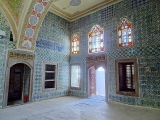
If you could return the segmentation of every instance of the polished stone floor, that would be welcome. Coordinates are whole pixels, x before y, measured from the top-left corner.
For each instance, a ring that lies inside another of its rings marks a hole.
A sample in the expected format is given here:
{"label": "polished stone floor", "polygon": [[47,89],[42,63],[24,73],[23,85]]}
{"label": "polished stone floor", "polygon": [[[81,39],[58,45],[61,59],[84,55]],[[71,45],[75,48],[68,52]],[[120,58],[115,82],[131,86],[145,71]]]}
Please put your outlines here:
{"label": "polished stone floor", "polygon": [[27,104],[17,106],[9,107],[4,109],[0,109],[0,120],[160,120],[160,110],[156,109],[126,105],[125,105],[118,103],[111,102],[105,103],[103,97],[84,99],[75,97],[71,97],[67,96],[68,97],[63,97],[46,100],[42,101],[34,102]]}

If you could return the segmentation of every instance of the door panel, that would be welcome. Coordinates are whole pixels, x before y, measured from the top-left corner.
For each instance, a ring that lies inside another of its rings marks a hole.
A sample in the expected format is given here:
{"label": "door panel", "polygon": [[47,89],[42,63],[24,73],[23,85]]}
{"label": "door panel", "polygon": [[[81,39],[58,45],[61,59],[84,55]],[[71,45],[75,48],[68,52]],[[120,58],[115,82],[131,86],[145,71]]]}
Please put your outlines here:
{"label": "door panel", "polygon": [[89,88],[90,92],[90,96],[92,96],[96,95],[96,70],[94,66],[90,68],[89,71],[89,83],[90,81],[89,85],[90,84]]}
{"label": "door panel", "polygon": [[24,65],[22,64],[17,64],[13,66],[12,66],[10,70],[10,74],[9,85],[8,100],[8,102],[14,102],[12,101],[22,100],[22,96],[23,82],[23,77]]}

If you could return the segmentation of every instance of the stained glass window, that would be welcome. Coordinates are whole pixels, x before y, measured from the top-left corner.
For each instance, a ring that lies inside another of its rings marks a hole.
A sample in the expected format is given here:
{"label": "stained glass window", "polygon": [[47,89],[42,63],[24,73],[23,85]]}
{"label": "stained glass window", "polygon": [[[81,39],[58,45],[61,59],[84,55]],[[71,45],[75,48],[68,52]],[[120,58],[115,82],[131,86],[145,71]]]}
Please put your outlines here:
{"label": "stained glass window", "polygon": [[88,34],[88,53],[92,53],[103,52],[104,50],[104,29],[102,28],[98,25],[94,25],[91,29]]}
{"label": "stained glass window", "polygon": [[120,23],[117,28],[118,40],[118,47],[120,48],[124,47],[128,47],[133,46],[133,39],[132,35],[133,33],[132,28],[132,24],[128,19],[124,18]]}
{"label": "stained glass window", "polygon": [[80,53],[79,48],[79,44],[80,38],[77,34],[73,34],[72,38],[71,39],[71,53],[72,55],[79,54]]}

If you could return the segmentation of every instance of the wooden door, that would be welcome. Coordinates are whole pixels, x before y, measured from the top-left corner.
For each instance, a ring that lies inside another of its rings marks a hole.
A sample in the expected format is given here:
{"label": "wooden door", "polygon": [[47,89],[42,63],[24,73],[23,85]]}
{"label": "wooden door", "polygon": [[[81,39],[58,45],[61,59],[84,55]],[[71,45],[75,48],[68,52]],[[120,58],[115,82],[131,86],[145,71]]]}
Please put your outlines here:
{"label": "wooden door", "polygon": [[23,82],[23,78],[24,64],[17,64],[13,66],[12,66],[10,70],[10,74],[9,85],[8,100],[8,102],[12,102],[20,100],[22,100],[22,96]]}

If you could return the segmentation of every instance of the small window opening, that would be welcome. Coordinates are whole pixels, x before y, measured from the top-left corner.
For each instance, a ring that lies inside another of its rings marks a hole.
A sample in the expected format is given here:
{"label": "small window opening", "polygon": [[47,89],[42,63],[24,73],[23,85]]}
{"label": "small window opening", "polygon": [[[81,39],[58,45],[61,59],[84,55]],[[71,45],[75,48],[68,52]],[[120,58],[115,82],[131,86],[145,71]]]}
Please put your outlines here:
{"label": "small window opening", "polygon": [[10,33],[10,41],[13,41],[13,35],[11,30]]}

